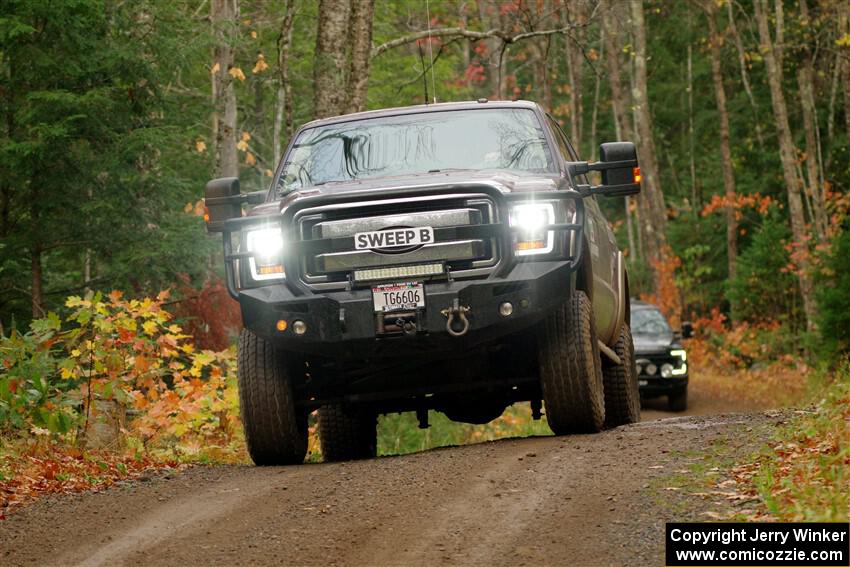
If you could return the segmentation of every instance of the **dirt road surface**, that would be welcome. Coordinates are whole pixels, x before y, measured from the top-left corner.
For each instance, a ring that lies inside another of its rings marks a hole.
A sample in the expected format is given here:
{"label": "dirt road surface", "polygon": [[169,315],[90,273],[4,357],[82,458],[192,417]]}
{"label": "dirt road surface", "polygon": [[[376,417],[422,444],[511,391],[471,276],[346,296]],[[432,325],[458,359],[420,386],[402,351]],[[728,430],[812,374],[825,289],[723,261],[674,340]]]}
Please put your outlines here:
{"label": "dirt road surface", "polygon": [[685,473],[696,448],[710,447],[715,440],[746,438],[740,433],[772,419],[764,413],[674,417],[650,408],[644,422],[594,435],[513,439],[358,462],[261,469],[248,466],[197,467],[171,477],[157,477],[94,494],[44,499],[0,522],[0,566],[121,566],[250,565],[435,566],[450,565],[663,566],[663,524],[668,520],[699,519],[698,512],[675,511],[664,485],[670,475]]}

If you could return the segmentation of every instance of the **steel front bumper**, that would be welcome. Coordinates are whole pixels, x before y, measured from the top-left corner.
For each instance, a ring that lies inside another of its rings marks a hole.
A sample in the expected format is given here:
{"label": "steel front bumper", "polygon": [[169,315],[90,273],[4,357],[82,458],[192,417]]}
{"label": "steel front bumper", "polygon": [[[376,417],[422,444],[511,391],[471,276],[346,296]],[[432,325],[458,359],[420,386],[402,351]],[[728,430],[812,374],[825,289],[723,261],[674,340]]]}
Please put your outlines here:
{"label": "steel front bumper", "polygon": [[663,378],[659,376],[639,376],[639,389],[641,396],[648,397],[660,396],[678,392],[687,387],[688,383],[688,375],[668,378]]}
{"label": "steel front bumper", "polygon": [[[505,277],[483,280],[444,281],[425,284],[425,309],[418,315],[419,332],[411,335],[383,336],[376,331],[376,320],[370,287],[315,295],[296,295],[286,285],[281,284],[240,291],[238,295],[245,327],[287,349],[337,356],[359,357],[379,354],[390,356],[441,349],[466,348],[529,328],[568,298],[574,286],[573,265],[568,261],[519,262]],[[455,305],[468,308],[469,331],[461,337],[451,336],[447,330],[447,316],[441,312]],[[508,317],[500,314],[500,304],[510,302],[514,310]],[[298,336],[293,329],[296,320],[306,324],[306,332]],[[279,331],[278,321],[287,321],[285,330]]]}

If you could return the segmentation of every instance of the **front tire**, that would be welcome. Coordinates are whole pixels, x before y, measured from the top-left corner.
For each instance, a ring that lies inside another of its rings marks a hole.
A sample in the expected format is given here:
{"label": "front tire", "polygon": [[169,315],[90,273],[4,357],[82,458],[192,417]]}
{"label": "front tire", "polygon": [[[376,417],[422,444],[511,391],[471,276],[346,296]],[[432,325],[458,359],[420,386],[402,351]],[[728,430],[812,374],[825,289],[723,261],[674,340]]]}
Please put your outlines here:
{"label": "front tire", "polygon": [[597,432],[601,430],[605,419],[605,407],[602,372],[591,303],[584,291],[577,290],[568,302],[561,306],[543,322],[539,339],[538,358],[545,410],[549,426],[556,435]]}
{"label": "front tire", "polygon": [[688,403],[687,396],[687,385],[684,388],[674,393],[668,395],[668,407],[670,411],[677,412],[682,412],[687,410]]}
{"label": "front tire", "polygon": [[340,404],[331,404],[318,409],[318,425],[322,454],[326,462],[331,462],[374,458],[377,453],[377,415],[373,412],[363,409],[344,406]]}
{"label": "front tire", "polygon": [[260,466],[297,464],[303,462],[307,449],[307,423],[306,412],[296,409],[294,401],[293,380],[299,369],[299,360],[289,358],[268,341],[243,328],[239,338],[238,357],[238,380],[241,415],[248,451],[254,463]]}
{"label": "front tire", "polygon": [[637,374],[634,357],[633,339],[628,324],[623,324],[618,340],[613,349],[623,363],[619,365],[611,365],[603,369],[606,420],[604,425],[608,428],[626,424],[635,423],[640,420],[640,399]]}

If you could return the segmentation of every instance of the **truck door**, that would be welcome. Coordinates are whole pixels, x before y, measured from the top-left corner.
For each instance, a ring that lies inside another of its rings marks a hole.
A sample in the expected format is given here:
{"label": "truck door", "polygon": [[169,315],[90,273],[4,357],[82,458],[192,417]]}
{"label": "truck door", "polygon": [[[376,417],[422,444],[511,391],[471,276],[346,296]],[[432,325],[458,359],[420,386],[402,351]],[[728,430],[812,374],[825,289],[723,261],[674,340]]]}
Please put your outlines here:
{"label": "truck door", "polygon": [[[619,306],[618,263],[619,250],[612,232],[594,196],[584,198],[586,214],[585,239],[590,256],[592,269],[593,301],[593,309],[598,338],[607,344],[612,344],[615,340],[617,316]],[[548,116],[552,130],[565,161],[579,161],[578,155],[557,123]],[[577,181],[581,183],[589,183],[585,176],[581,176]]]}

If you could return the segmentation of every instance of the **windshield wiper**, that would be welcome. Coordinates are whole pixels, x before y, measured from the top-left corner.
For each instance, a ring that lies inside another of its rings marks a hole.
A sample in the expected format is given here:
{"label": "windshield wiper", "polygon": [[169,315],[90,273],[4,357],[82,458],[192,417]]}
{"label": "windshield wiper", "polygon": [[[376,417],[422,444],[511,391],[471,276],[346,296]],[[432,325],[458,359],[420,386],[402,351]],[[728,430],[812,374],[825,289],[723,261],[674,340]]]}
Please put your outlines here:
{"label": "windshield wiper", "polygon": [[449,172],[472,171],[475,169],[471,168],[440,168],[438,169],[432,169],[427,171],[427,173],[434,173]]}
{"label": "windshield wiper", "polygon": [[330,184],[350,182],[359,181],[355,178],[350,179],[344,179],[328,180],[319,182],[312,185],[314,187],[321,186],[326,184]]}

